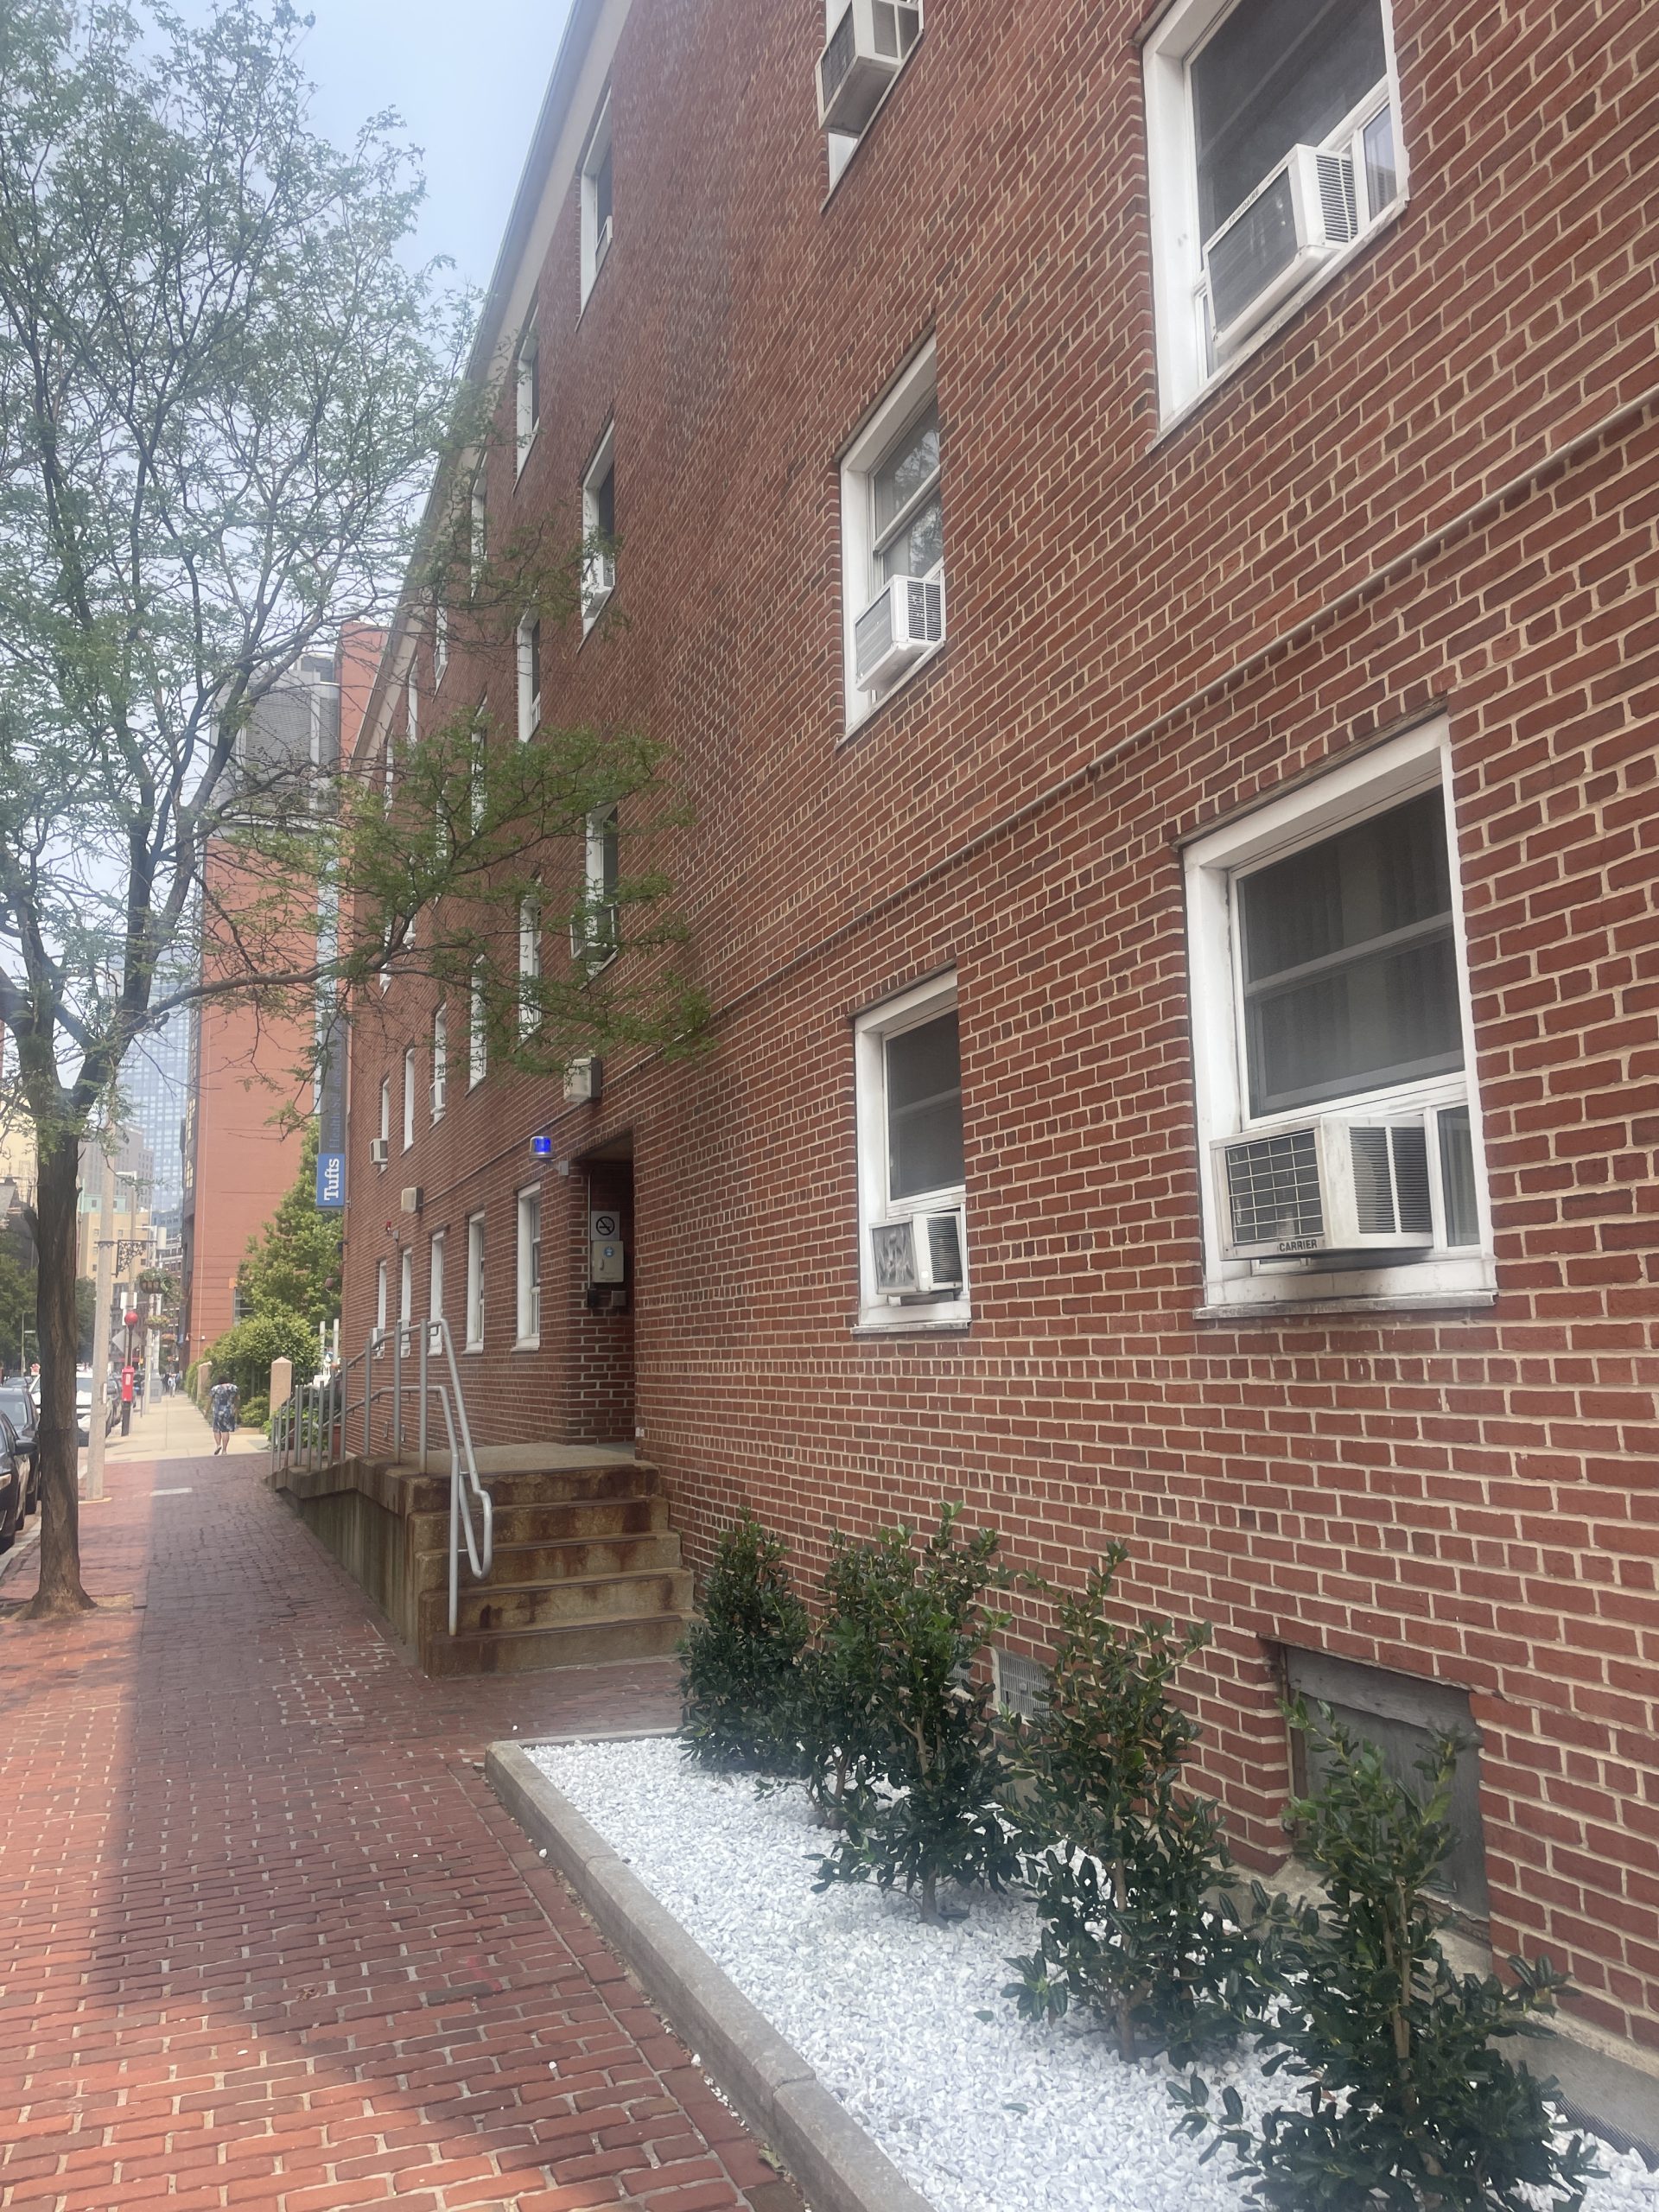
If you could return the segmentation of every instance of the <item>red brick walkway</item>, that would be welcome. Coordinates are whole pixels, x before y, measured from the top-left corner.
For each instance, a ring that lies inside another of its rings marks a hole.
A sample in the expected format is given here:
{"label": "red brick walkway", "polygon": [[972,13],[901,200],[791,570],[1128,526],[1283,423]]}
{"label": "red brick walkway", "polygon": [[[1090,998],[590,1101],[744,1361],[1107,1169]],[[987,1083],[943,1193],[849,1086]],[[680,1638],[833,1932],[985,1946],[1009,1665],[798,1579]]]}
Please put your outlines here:
{"label": "red brick walkway", "polygon": [[[132,1604],[64,1627],[0,1624],[0,2205],[99,2212],[131,2206],[271,2208],[271,2212],[458,2212],[461,2207],[562,2212],[625,2202],[663,2212],[798,2212],[799,2198],[779,2180],[489,1794],[475,1764],[493,1738],[668,1718],[673,1672],[661,1662],[482,1683],[429,1684],[388,1646],[356,1589],[264,1485],[262,1458],[112,1465],[108,1503],[86,1509],[87,1587]],[[25,1565],[0,1593],[15,1601],[34,1580]]]}

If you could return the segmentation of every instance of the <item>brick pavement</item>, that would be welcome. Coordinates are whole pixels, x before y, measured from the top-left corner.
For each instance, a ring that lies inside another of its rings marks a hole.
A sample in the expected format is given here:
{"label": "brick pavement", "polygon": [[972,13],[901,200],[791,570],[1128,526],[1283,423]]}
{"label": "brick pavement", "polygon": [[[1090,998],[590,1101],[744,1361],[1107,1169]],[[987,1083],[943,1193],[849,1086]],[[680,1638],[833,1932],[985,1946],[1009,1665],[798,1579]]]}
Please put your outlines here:
{"label": "brick pavement", "polygon": [[[571,2212],[621,2202],[669,2212],[799,2212],[799,2196],[778,2177],[486,1789],[476,1763],[493,1737],[652,1721],[672,1713],[672,1668],[662,1662],[501,1681],[427,1682],[387,1643],[361,1595],[264,1486],[260,1457],[114,1463],[106,1501],[86,1510],[86,1586],[111,1607],[63,1627],[0,1623],[0,2206],[104,2212],[130,2206],[271,2208],[270,2211]],[[35,1579],[27,1560],[1,1592],[9,1613]]]}

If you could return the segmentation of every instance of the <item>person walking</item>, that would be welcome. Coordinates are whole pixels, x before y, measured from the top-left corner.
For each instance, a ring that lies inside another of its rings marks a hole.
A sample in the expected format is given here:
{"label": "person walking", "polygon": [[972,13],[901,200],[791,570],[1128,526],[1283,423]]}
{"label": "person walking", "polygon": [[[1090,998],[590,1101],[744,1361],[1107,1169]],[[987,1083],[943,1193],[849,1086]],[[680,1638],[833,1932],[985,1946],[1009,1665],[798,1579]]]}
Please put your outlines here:
{"label": "person walking", "polygon": [[227,1452],[230,1439],[237,1426],[238,1392],[233,1381],[223,1379],[214,1384],[209,1397],[209,1416],[214,1440],[214,1453],[219,1456]]}

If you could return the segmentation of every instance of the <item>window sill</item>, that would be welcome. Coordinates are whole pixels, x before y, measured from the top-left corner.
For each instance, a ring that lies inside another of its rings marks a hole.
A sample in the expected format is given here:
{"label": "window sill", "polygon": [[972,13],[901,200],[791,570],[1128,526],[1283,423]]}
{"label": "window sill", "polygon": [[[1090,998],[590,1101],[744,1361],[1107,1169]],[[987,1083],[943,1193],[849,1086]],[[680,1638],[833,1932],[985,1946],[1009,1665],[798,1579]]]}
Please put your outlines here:
{"label": "window sill", "polygon": [[539,1336],[517,1338],[512,1349],[515,1352],[532,1352],[540,1351],[540,1340]]}
{"label": "window sill", "polygon": [[849,1323],[849,1333],[856,1339],[873,1340],[893,1338],[964,1338],[971,1334],[972,1315],[955,1312],[935,1319],[907,1314],[888,1321],[867,1312]]}
{"label": "window sill", "polygon": [[1258,357],[1308,306],[1385,238],[1402,219],[1409,204],[1408,193],[1395,202],[1360,237],[1320,269],[1262,326],[1245,345],[1161,421],[1147,450],[1153,452],[1184,429],[1246,366]]}
{"label": "window sill", "polygon": [[929,648],[894,684],[877,698],[855,720],[849,722],[837,742],[838,747],[846,746],[860,736],[923,675],[938,669],[946,654],[950,640],[948,636]]}
{"label": "window sill", "polygon": [[1495,1308],[1499,1296],[1497,1290],[1425,1291],[1414,1293],[1206,1302],[1193,1309],[1194,1319],[1241,1324],[1261,1321],[1277,1322],[1294,1318],[1343,1315],[1353,1316],[1427,1313],[1481,1313]]}
{"label": "window sill", "polygon": [[841,188],[899,86],[905,81],[925,42],[925,26],[883,92],[863,130],[857,137],[852,149],[839,173],[830,183],[820,204],[820,215],[823,214]]}

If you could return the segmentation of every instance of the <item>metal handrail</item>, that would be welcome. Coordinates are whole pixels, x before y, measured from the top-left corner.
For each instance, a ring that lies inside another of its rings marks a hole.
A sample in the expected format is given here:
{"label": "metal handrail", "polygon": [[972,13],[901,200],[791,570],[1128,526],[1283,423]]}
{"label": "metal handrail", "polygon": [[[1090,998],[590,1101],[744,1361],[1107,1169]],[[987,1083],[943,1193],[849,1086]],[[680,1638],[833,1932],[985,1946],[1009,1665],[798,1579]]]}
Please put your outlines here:
{"label": "metal handrail", "polygon": [[[458,1630],[460,1557],[464,1546],[470,1573],[480,1581],[491,1572],[493,1549],[493,1503],[480,1478],[449,1325],[442,1316],[375,1326],[362,1353],[346,1362],[327,1383],[301,1386],[271,1422],[272,1467],[317,1471],[346,1456],[353,1413],[359,1416],[361,1456],[372,1456],[376,1403],[389,1402],[390,1417],[382,1432],[397,1459],[403,1454],[405,1395],[413,1395],[416,1414],[416,1471],[429,1472],[430,1403],[435,1395],[448,1441],[450,1490],[448,1620],[451,1635]],[[375,1368],[391,1352],[391,1381],[375,1381]],[[406,1384],[403,1368],[414,1344],[416,1373]],[[431,1354],[440,1353],[440,1373],[433,1377]],[[355,1405],[352,1381],[361,1370]]]}

